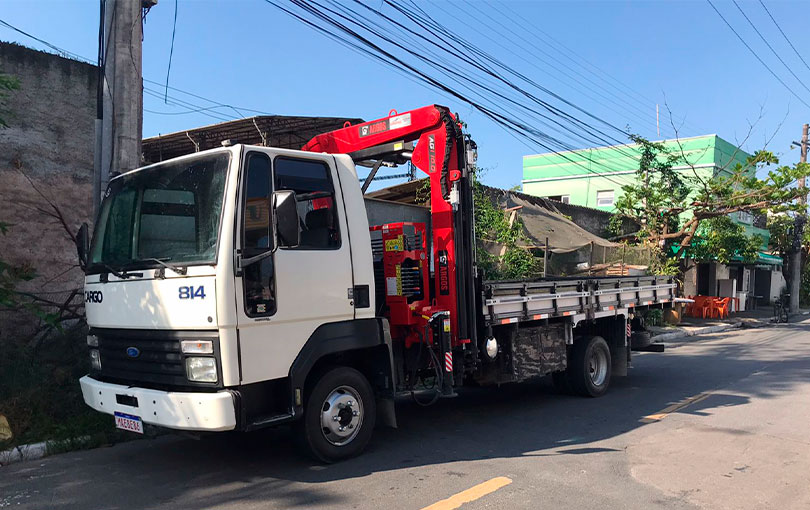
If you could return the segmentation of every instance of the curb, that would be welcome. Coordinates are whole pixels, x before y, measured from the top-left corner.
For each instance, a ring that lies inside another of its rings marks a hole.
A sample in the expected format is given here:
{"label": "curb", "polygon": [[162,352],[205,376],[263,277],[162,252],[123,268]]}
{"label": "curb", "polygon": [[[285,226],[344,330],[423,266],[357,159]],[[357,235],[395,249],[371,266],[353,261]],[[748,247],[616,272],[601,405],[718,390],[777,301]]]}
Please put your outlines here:
{"label": "curb", "polygon": [[[53,446],[59,444],[59,440],[52,440],[41,442],[21,445],[0,452],[0,468],[4,466],[23,461],[37,460],[55,453],[62,453],[60,450],[54,451]],[[80,436],[68,440],[79,442],[90,440],[92,436]]]}
{"label": "curb", "polygon": [[742,327],[742,322],[726,324],[721,325],[711,326],[689,330],[685,330],[653,336],[651,340],[655,343],[674,340],[698,335],[719,332]]}
{"label": "curb", "polygon": [[35,460],[40,459],[46,456],[48,452],[48,442],[40,442],[24,445],[22,445],[0,452],[0,467],[5,466],[10,464],[27,460]]}

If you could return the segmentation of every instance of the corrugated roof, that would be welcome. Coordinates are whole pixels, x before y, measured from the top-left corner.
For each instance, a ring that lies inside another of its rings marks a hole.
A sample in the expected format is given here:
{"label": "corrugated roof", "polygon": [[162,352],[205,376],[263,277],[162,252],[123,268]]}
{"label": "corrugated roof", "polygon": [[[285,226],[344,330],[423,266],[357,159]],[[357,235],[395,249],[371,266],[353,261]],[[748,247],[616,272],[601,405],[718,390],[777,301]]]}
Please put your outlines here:
{"label": "corrugated roof", "polygon": [[256,116],[143,139],[142,150],[145,161],[152,163],[212,148],[221,146],[223,141],[229,140],[233,144],[261,145],[292,149],[299,149],[315,135],[342,128],[346,122],[353,124],[364,123],[362,118],[288,116]]}

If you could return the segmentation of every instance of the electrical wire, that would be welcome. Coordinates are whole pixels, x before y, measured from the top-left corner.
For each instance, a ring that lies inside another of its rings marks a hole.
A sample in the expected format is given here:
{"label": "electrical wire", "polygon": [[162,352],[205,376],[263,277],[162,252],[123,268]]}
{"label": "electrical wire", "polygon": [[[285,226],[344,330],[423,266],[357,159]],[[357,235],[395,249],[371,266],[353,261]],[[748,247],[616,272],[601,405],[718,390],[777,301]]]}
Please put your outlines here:
{"label": "electrical wire", "polygon": [[[451,35],[453,41],[459,43],[472,52],[482,56],[500,67],[506,71],[520,78],[544,92],[548,92],[555,97],[559,97],[558,95],[541,86],[521,73],[516,71],[477,47],[455,35]],[[610,137],[607,139],[590,132],[592,136],[598,137],[598,141],[589,143],[597,145],[607,145],[606,149],[614,150],[631,159],[639,160],[636,155],[625,152],[618,147],[626,147],[622,141],[608,135],[603,131],[595,129],[600,135]],[[410,2],[427,18],[432,22],[434,27],[448,33],[450,31],[431,18],[432,17],[412,1]],[[566,151],[576,151],[577,149],[569,145],[560,145],[560,147]],[[574,118],[581,127],[590,128],[588,124]],[[601,163],[596,162],[586,156],[590,163],[602,166]],[[559,151],[551,149],[555,154],[560,155]],[[589,113],[575,106],[575,107],[589,115]],[[616,184],[623,185],[611,179],[610,180]],[[611,143],[620,145],[610,147]],[[586,169],[592,173],[596,174],[597,172]],[[397,8],[393,3],[387,2],[394,7]],[[453,46],[449,41],[446,45]],[[572,104],[568,101],[563,99],[568,104]],[[617,130],[619,129],[614,126],[610,126]],[[487,68],[485,72],[490,72]],[[603,173],[599,175],[604,177]],[[438,34],[433,33],[434,36]],[[482,68],[480,64],[478,67]]]}
{"label": "electrical wire", "polygon": [[91,60],[58,47],[44,40],[22,30],[1,19],[0,20],[0,24],[10,29],[34,40],[57,52],[61,56],[67,57],[87,63],[93,63],[93,61]]}
{"label": "electrical wire", "polygon": [[[599,91],[597,83],[590,77],[583,74],[567,63],[557,58],[540,46],[514,31],[509,32],[509,27],[495,17],[489,17],[486,21],[472,14],[475,10],[480,15],[485,15],[475,3],[470,3],[459,9],[459,11],[486,29],[479,33],[494,44],[506,50],[511,50],[500,41],[508,41],[514,48],[518,48],[523,51],[515,51],[513,56],[546,74],[547,70],[537,63],[539,62],[557,72],[548,74],[562,83],[580,91],[587,98],[596,101],[603,100],[601,106],[618,115],[630,115],[636,119],[641,121],[642,125],[652,122],[652,118],[635,103],[628,101],[604,87]],[[435,4],[436,8],[447,14],[453,16],[439,4]],[[561,76],[567,77],[571,81],[567,83],[562,80]],[[492,32],[498,38],[487,35],[488,30]],[[550,61],[539,56],[544,54]],[[614,106],[623,110],[616,110]],[[496,28],[500,26],[503,30]]]}
{"label": "electrical wire", "polygon": [[166,82],[164,97],[164,102],[166,102],[168,95],[169,78],[170,74],[175,40],[176,30],[177,25],[178,5],[178,0],[175,0],[174,11],[174,16],[169,56],[167,69]]}
{"label": "electrical wire", "polygon": [[736,0],[732,0],[734,4],[749,24],[766,45],[782,64],[806,91],[810,92],[810,90],[799,77],[795,74],[790,66],[788,66],[776,50],[771,45],[751,20],[742,9]]}
{"label": "electrical wire", "polygon": [[714,10],[727,26],[743,44],[756,59],[768,70],[770,74],[804,105],[810,108],[810,104],[805,101],[778,76],[764,61],[751,47],[726,19],[710,0],[706,0],[712,8]]}
{"label": "electrical wire", "polygon": [[[383,48],[338,20],[325,15],[323,7],[316,2],[307,2],[295,0],[292,3],[326,25],[321,25],[305,16],[294,11],[275,0],[264,0],[269,4],[307,25],[337,41],[354,48],[371,58],[392,67],[405,69],[426,83],[453,96],[457,99],[466,102],[498,124],[520,136],[525,137],[537,145],[552,153],[560,155],[563,159],[581,166],[581,162],[573,160],[566,154],[562,154],[551,145],[546,134],[517,119],[508,117],[501,113],[475,101],[433,76],[427,74]],[[625,184],[602,175],[586,167],[585,170],[605,178],[620,186]],[[415,55],[425,61],[441,69],[441,65],[423,56]],[[330,25],[337,33],[330,31]],[[600,162],[591,161],[595,166]],[[353,42],[349,39],[354,39],[359,42]],[[558,114],[564,116],[564,112]],[[353,23],[353,20],[346,20]]]}
{"label": "electrical wire", "polygon": [[802,62],[807,69],[810,70],[810,67],[801,54],[793,44],[777,22],[771,13],[762,0],[759,0],[759,2],[781,34]]}
{"label": "electrical wire", "polygon": [[[168,89],[208,102],[222,108],[227,108],[233,110],[238,115],[237,119],[247,117],[241,112],[247,112],[256,113],[262,115],[274,115],[276,114],[264,111],[220,102],[173,86],[168,86]],[[70,52],[47,41],[22,30],[1,19],[0,24],[46,46],[60,55],[66,55],[73,59],[87,63],[94,64],[92,60],[80,55]],[[112,30],[107,35],[106,41],[101,49],[99,58],[96,62],[97,65],[102,65],[106,59],[109,48],[109,41],[112,34]],[[165,83],[143,78],[144,82],[163,87]],[[108,84],[108,92],[112,95],[112,85]],[[169,94],[168,99],[174,99],[179,101],[179,99]],[[113,17],[117,3],[113,4]],[[195,108],[204,109],[204,107],[196,106]]]}
{"label": "electrical wire", "polygon": [[[572,63],[576,60],[582,62],[577,64],[587,74],[593,76],[598,74],[604,76],[603,83],[612,88],[619,94],[626,96],[628,101],[644,104],[654,104],[658,102],[639,92],[626,83],[616,78],[575,51],[556,39],[536,25],[529,25],[525,18],[515,11],[508,2],[490,1],[484,2],[507,20],[511,24],[522,28],[533,35],[548,42],[545,48],[558,52]],[[696,132],[704,131],[686,122],[684,118],[672,118]],[[532,44],[532,40],[520,36],[515,30],[515,36],[519,37],[539,50],[541,46]],[[644,113],[643,107],[639,112]]]}

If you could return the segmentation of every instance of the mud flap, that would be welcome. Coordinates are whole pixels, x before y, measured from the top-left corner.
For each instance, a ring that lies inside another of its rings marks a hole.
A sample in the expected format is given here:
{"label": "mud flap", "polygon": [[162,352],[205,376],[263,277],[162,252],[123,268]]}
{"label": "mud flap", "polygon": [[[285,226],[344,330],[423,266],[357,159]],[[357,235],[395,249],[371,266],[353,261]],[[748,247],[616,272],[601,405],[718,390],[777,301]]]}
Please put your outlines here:
{"label": "mud flap", "polygon": [[617,377],[623,377],[628,375],[628,357],[626,353],[629,348],[628,346],[623,346],[611,353],[612,365],[612,376]]}
{"label": "mud flap", "polygon": [[393,428],[398,428],[397,424],[395,406],[395,402],[393,398],[378,398],[376,402],[377,410],[377,423],[383,425]]}

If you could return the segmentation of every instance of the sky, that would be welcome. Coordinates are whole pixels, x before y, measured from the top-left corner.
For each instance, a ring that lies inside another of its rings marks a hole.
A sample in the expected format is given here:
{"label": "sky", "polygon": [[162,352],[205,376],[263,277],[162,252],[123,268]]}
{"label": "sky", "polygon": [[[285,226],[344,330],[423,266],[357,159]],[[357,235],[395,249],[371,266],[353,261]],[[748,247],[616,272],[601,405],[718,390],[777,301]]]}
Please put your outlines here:
{"label": "sky", "polygon": [[[671,109],[680,138],[714,133],[750,152],[768,147],[788,165],[798,161],[799,151],[790,149],[791,142],[800,138],[802,124],[810,121],[810,88],[810,68],[795,54],[758,0],[737,3],[798,78],[794,78],[754,31],[732,1],[712,0],[715,6],[773,72],[802,99],[793,95],[745,47],[706,1],[483,2],[417,2],[430,14],[467,40],[489,52],[584,111],[647,138],[656,139],[656,104],[660,105],[661,138],[674,132],[665,104]],[[479,166],[487,169],[483,179],[489,185],[508,188],[520,184],[523,155],[545,152],[542,147],[517,139],[466,103],[418,83],[327,38],[261,0],[177,0],[177,18],[169,86],[239,107],[242,114],[250,109],[271,114],[358,117],[370,120],[433,103],[443,104],[457,112],[478,144]],[[165,103],[162,97],[167,76],[176,2],[161,0],[147,15],[144,31],[143,78],[165,84],[146,83],[144,137],[202,126],[238,115],[227,107],[189,114],[185,108]],[[0,0],[0,19],[54,45],[94,61],[97,54],[98,1],[87,0]],[[807,2],[765,2],[766,6],[798,51],[810,48],[810,31],[806,30]],[[0,39],[47,51],[43,45],[0,25]],[[213,105],[169,89],[169,95],[200,106]],[[391,14],[392,8],[378,0],[368,0],[369,5]]]}

